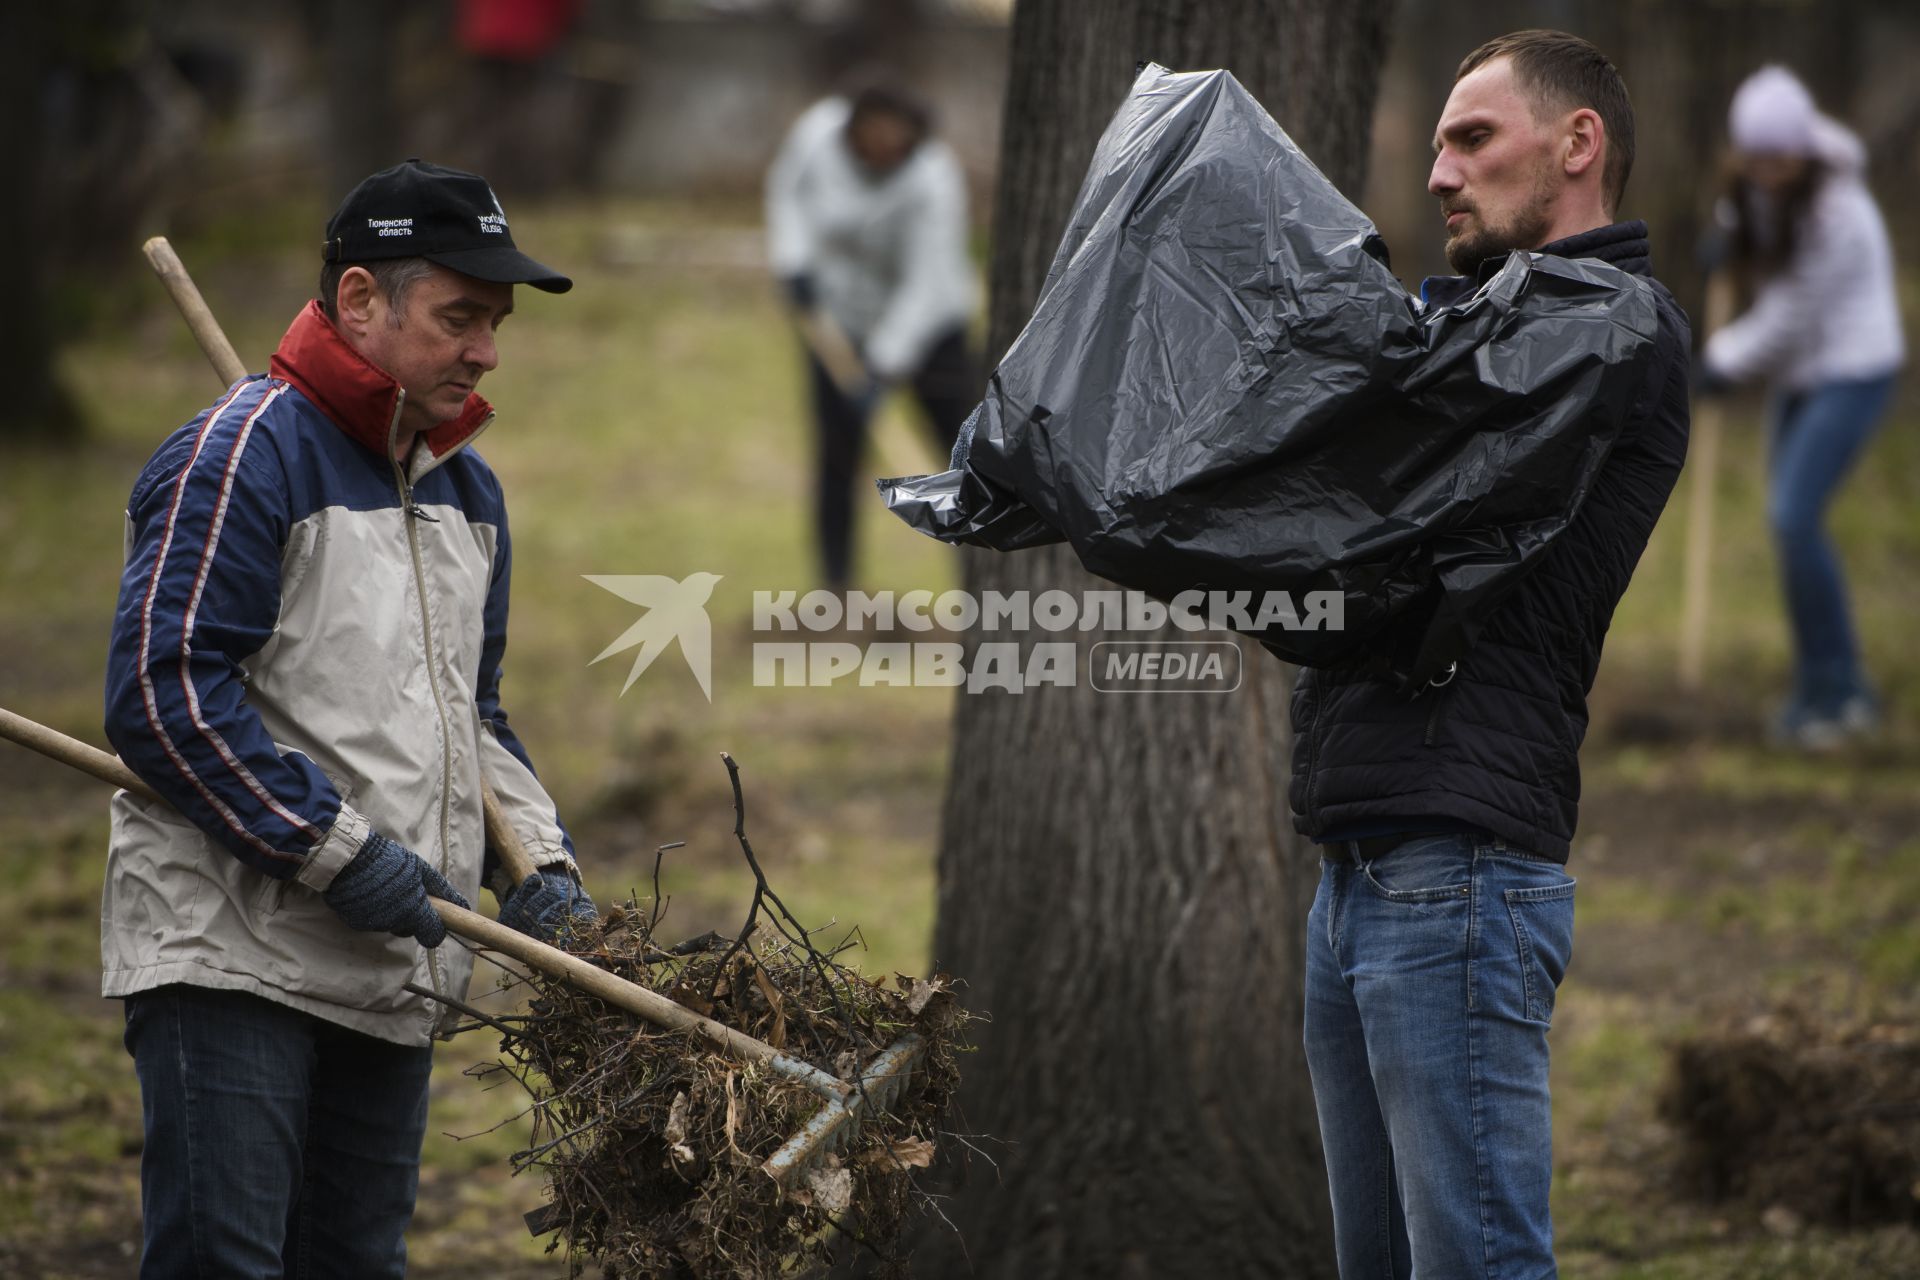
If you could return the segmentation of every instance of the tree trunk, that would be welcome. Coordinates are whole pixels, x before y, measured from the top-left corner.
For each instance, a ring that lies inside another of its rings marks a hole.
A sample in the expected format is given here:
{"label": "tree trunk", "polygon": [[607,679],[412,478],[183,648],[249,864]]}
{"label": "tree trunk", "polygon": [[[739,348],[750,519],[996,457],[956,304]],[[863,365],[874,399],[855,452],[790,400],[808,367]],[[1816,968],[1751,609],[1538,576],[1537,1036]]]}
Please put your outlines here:
{"label": "tree trunk", "polygon": [[[930,1229],[915,1256],[915,1274],[964,1278],[1332,1276],[1325,1180],[1300,1040],[1304,927],[1318,861],[1291,828],[1287,805],[1289,669],[1242,642],[1245,680],[1235,694],[1107,695],[1082,686],[961,697],[939,869],[938,964],[967,981],[969,1003],[991,1015],[964,1067],[963,1122],[999,1167],[975,1157],[942,1206],[958,1232]],[[1002,352],[1029,315],[1095,142],[1143,59],[1180,69],[1229,67],[1344,191],[1358,197],[1391,0],[1021,0],[1015,10],[992,264],[991,350]],[[1099,589],[1063,546],[1010,556],[968,552],[972,590]],[[973,636],[1027,643],[1032,636]]]}
{"label": "tree trunk", "polygon": [[383,0],[330,0],[325,12],[323,67],[326,80],[329,130],[328,203],[341,201],[361,180],[406,158],[414,132],[398,114],[394,89],[395,48],[400,38],[400,8]]}
{"label": "tree trunk", "polygon": [[10,6],[0,26],[0,157],[18,185],[15,196],[0,201],[0,241],[16,246],[11,266],[9,304],[0,315],[0,425],[0,440],[18,436],[56,437],[79,425],[77,411],[62,385],[57,370],[56,325],[46,252],[52,215],[34,197],[43,190],[49,158],[44,143],[48,72],[54,49],[55,14],[40,5]]}

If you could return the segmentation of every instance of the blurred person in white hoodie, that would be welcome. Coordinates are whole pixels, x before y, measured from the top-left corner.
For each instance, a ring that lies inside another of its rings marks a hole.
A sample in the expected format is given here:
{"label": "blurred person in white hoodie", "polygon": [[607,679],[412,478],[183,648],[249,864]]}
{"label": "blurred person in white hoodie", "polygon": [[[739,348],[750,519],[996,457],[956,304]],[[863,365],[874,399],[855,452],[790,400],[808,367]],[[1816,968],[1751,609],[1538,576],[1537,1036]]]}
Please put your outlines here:
{"label": "blurred person in white hoodie", "polygon": [[933,135],[928,107],[900,88],[874,83],[850,96],[832,96],[811,106],[792,126],[767,176],[766,203],[770,263],[806,334],[817,441],[816,531],[824,586],[844,591],[851,577],[856,472],[872,413],[888,385],[909,383],[942,450],[949,450],[980,393],[966,332],[977,300],[974,274],[967,252],[967,199],[964,175],[952,149]]}
{"label": "blurred person in white hoodie", "polygon": [[1702,353],[1700,386],[1709,393],[1737,383],[1765,379],[1772,394],[1769,430],[1769,518],[1778,546],[1795,649],[1795,687],[1773,723],[1778,740],[1811,749],[1828,748],[1877,726],[1878,702],[1862,668],[1841,565],[1824,527],[1825,508],[1884,416],[1905,354],[1892,255],[1883,218],[1863,180],[1865,151],[1856,135],[1818,111],[1807,88],[1784,67],[1768,66],[1750,76],[1737,90],[1730,109],[1730,136],[1736,154],[1729,189],[1715,210],[1730,267],[1752,304],[1711,338]]}

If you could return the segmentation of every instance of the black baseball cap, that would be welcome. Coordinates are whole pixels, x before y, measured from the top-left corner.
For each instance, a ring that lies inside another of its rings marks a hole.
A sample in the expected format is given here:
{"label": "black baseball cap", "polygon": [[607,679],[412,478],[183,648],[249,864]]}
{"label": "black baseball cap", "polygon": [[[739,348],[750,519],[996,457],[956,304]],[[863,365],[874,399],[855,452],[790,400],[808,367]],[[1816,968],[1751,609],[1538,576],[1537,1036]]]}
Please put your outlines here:
{"label": "black baseball cap", "polygon": [[569,291],[572,280],[520,252],[513,243],[506,216],[488,183],[481,176],[410,158],[363,180],[346,197],[327,224],[323,260],[350,263],[417,256],[477,279],[503,283],[523,283],[555,294]]}

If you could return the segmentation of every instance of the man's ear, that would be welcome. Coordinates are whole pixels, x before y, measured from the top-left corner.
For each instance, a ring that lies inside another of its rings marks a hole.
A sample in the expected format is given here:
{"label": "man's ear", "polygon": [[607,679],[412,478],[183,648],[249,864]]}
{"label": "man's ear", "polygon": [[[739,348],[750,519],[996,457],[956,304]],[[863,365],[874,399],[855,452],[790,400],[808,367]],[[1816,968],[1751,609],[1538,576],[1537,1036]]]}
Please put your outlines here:
{"label": "man's ear", "polygon": [[354,266],[346,269],[339,281],[335,302],[339,327],[346,333],[360,337],[384,319],[386,300],[369,271],[362,267]]}
{"label": "man's ear", "polygon": [[1578,178],[1592,170],[1597,176],[1605,147],[1605,125],[1597,112],[1589,108],[1579,108],[1568,117],[1563,138],[1564,155],[1563,166],[1568,178]]}

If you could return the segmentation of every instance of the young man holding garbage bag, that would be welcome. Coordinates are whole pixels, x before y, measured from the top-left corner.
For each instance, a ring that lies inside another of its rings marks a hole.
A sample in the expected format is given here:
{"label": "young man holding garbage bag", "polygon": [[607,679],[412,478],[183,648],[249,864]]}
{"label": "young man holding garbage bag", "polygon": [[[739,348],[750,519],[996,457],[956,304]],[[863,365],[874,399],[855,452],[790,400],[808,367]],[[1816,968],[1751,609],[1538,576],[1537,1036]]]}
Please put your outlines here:
{"label": "young man holding garbage bag", "polygon": [[162,445],[136,480],[127,509],[127,558],[112,630],[105,730],[127,764],[169,803],[116,795],[102,914],[103,995],[126,998],[126,1042],[140,1076],[144,1125],[142,1276],[402,1276],[426,1113],[432,1037],[444,1010],[405,984],[463,997],[473,960],[446,937],[428,896],[465,904],[483,880],[482,779],[490,783],[540,871],[504,897],[501,921],[548,941],[594,908],[578,881],[570,841],[499,705],[511,559],[501,485],[469,444],[494,418],[474,387],[498,362],[494,330],[512,309],[514,283],[564,293],[572,282],[520,253],[492,189],[478,176],[410,160],[369,177],[351,192],[327,226],[319,298],[297,315],[264,375],[245,378]]}
{"label": "young man holding garbage bag", "polygon": [[[1487,619],[1473,646],[1442,674],[1409,693],[1357,666],[1302,670],[1295,693],[1292,804],[1297,825],[1323,846],[1323,876],[1309,920],[1305,1041],[1326,1152],[1342,1275],[1538,1278],[1555,1274],[1548,1192],[1552,1173],[1547,1038],[1556,989],[1571,955],[1574,881],[1565,872],[1580,790],[1577,757],[1605,630],[1684,462],[1688,423],[1686,319],[1662,288],[1658,338],[1645,354],[1643,391],[1572,522]],[[1461,275],[1427,281],[1422,294],[1429,307],[1467,299],[1514,250],[1603,261],[1644,278],[1650,270],[1645,223],[1614,221],[1633,156],[1633,114],[1619,74],[1591,44],[1561,32],[1525,31],[1494,40],[1466,57],[1439,122],[1429,186],[1446,222],[1448,263]]]}
{"label": "young man holding garbage bag", "polygon": [[933,537],[1008,550],[1065,540],[1094,574],[1153,595],[1332,592],[1341,604],[1339,627],[1255,627],[1264,646],[1303,668],[1295,689],[1292,815],[1325,854],[1309,927],[1304,1036],[1324,1140],[1342,1275],[1533,1280],[1552,1275],[1547,1027],[1571,947],[1574,881],[1564,872],[1574,828],[1586,703],[1608,622],[1683,464],[1688,426],[1688,321],[1649,273],[1645,224],[1613,221],[1632,161],[1632,108],[1616,70],[1583,39],[1530,30],[1493,40],[1466,58],[1438,125],[1429,189],[1439,198],[1454,270],[1412,299],[1389,270],[1377,232],[1227,73],[1144,69],[1100,142],[1042,296],[962,433],[953,471],[881,484],[893,511]]}

